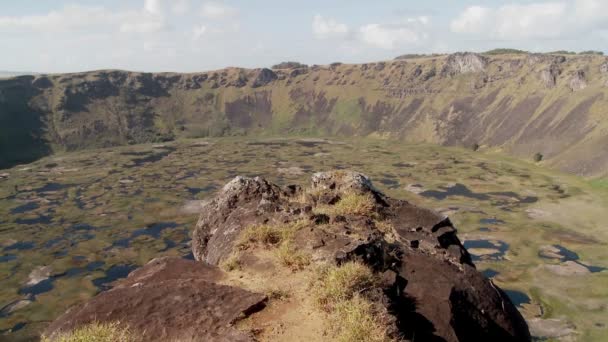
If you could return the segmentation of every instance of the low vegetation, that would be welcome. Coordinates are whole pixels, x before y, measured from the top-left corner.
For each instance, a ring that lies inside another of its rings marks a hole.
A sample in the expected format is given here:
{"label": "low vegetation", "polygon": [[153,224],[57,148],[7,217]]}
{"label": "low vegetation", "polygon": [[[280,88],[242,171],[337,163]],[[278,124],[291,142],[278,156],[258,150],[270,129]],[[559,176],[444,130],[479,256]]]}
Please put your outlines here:
{"label": "low vegetation", "polygon": [[364,215],[374,211],[375,205],[375,201],[372,195],[368,193],[364,194],[354,193],[346,193],[335,205],[322,205],[315,208],[315,212],[332,215]]}
{"label": "low vegetation", "polygon": [[81,327],[73,331],[51,338],[43,336],[40,342],[129,342],[140,341],[128,328],[121,326],[119,322],[112,322],[110,323],[93,323]]}
{"label": "low vegetation", "polygon": [[[293,243],[293,235],[306,224],[301,221],[278,225],[255,225],[248,228],[242,232],[236,246],[241,250],[245,250],[255,245],[261,245],[265,247],[277,248],[274,253],[280,263],[294,271],[301,270],[310,264],[311,256],[307,253],[296,248]],[[222,265],[224,269],[229,271],[240,268],[240,255],[233,255],[225,261]]]}
{"label": "low vegetation", "polygon": [[488,55],[493,55],[512,54],[527,54],[530,52],[526,51],[517,49],[507,48],[496,48],[498,49],[494,49],[484,52],[483,53],[483,54]]}
{"label": "low vegetation", "polygon": [[283,226],[266,225],[258,225],[250,226],[241,233],[237,246],[242,249],[246,249],[253,244],[260,244],[266,246],[278,245],[286,238],[289,233]]}
{"label": "low vegetation", "polygon": [[240,252],[235,252],[237,253],[234,253],[228,258],[221,263],[220,266],[224,271],[232,271],[240,269],[241,265],[240,256]]}
{"label": "low vegetation", "polygon": [[286,61],[288,62],[283,62],[272,66],[271,68],[274,69],[289,69],[306,68],[309,66],[308,65],[293,61]]}
{"label": "low vegetation", "polygon": [[311,256],[307,253],[303,251],[296,249],[291,241],[284,241],[281,245],[276,251],[276,255],[281,264],[295,271],[301,270],[310,264],[311,260]]}
{"label": "low vegetation", "polygon": [[335,340],[344,342],[359,341],[389,341],[386,328],[379,320],[379,315],[374,309],[374,305],[365,297],[363,293],[377,284],[377,278],[367,266],[357,262],[349,262],[339,266],[327,266],[317,269],[312,285],[312,291],[317,305],[328,314],[332,333],[335,335]]}
{"label": "low vegetation", "polygon": [[327,311],[333,310],[336,305],[344,301],[352,299],[354,295],[372,287],[376,284],[377,280],[371,269],[359,262],[348,262],[340,266],[325,266],[317,269],[315,279],[312,284],[314,296],[318,305]]}
{"label": "low vegetation", "polygon": [[392,341],[387,335],[386,327],[378,321],[374,312],[373,305],[356,293],[352,299],[338,303],[335,307],[333,313],[330,317],[332,324],[336,331],[336,340],[342,342],[377,342]]}

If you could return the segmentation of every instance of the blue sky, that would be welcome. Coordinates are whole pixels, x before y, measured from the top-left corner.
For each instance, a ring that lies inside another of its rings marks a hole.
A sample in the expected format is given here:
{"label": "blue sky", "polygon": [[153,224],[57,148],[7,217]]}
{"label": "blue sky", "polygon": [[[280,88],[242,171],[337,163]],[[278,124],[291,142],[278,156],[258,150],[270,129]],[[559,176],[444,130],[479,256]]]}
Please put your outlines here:
{"label": "blue sky", "polygon": [[293,1],[265,0],[121,0],[22,0],[18,1],[0,0],[0,70],[51,72],[65,72],[112,68],[148,71],[201,71],[229,66],[260,67],[287,60],[294,60],[309,64],[324,64],[334,62],[362,62],[389,59],[401,54],[464,51],[482,51],[499,47],[513,47],[532,51],[569,50],[601,50],[608,45],[608,0],[515,0],[509,1],[479,0],[429,0],[425,1],[391,0],[324,0]]}

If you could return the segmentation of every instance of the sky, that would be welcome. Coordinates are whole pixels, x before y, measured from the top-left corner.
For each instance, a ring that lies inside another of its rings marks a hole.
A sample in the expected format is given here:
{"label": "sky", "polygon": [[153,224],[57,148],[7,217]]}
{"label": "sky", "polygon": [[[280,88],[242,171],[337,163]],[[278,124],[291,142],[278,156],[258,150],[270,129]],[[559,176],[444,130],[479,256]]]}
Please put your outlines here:
{"label": "sky", "polygon": [[163,71],[195,72],[232,66],[247,67],[267,67],[283,61],[296,61],[308,64],[357,63],[386,60],[408,53],[441,53],[461,51],[484,51],[495,48],[517,48],[535,52],[561,50],[597,50],[608,52],[608,0],[514,0],[508,1],[486,0],[299,0],[113,0],[0,0],[0,70],[42,72],[69,72],[103,69],[121,69],[152,72]]}

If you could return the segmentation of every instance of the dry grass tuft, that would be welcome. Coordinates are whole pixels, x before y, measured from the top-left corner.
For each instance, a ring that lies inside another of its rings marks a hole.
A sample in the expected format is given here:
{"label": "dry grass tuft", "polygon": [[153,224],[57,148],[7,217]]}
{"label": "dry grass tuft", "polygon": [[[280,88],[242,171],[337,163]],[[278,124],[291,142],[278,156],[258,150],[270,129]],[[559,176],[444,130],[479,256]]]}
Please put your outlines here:
{"label": "dry grass tuft", "polygon": [[67,333],[63,333],[53,338],[52,339],[44,336],[41,338],[41,342],[132,342],[140,340],[131,333],[128,328],[121,326],[119,322],[101,323],[96,322],[81,327],[73,331]]}
{"label": "dry grass tuft", "polygon": [[335,337],[336,341],[345,342],[387,342],[392,340],[387,335],[387,328],[377,319],[373,309],[373,305],[367,300],[356,294],[353,298],[337,303],[330,317],[333,327],[335,327]]}
{"label": "dry grass tuft", "polygon": [[281,228],[282,227],[270,225],[255,225],[249,227],[242,232],[238,244],[238,246],[244,249],[253,244],[261,244],[267,246],[276,245],[283,241],[284,235]]}
{"label": "dry grass tuft", "polygon": [[283,265],[288,267],[294,271],[301,270],[310,264],[311,260],[311,256],[304,252],[297,250],[290,241],[286,241],[276,250],[276,255],[278,259]]}
{"label": "dry grass tuft", "polygon": [[369,215],[373,213],[375,208],[375,200],[372,194],[368,193],[364,194],[354,193],[346,193],[335,205],[322,205],[315,208],[315,212],[331,215]]}
{"label": "dry grass tuft", "polygon": [[234,253],[220,264],[220,268],[228,272],[236,270],[239,270],[241,267],[240,252],[234,252]]}
{"label": "dry grass tuft", "polygon": [[328,266],[319,268],[316,273],[316,279],[312,282],[313,294],[317,303],[325,310],[330,310],[338,303],[351,299],[354,295],[372,287],[377,283],[377,279],[371,270],[366,266],[358,262],[349,262],[339,266]]}
{"label": "dry grass tuft", "polygon": [[384,234],[385,240],[391,243],[392,243],[396,241],[395,229],[393,225],[390,221],[375,221],[375,226],[380,232]]}
{"label": "dry grass tuft", "polygon": [[387,336],[387,327],[379,320],[373,304],[363,296],[362,292],[377,285],[378,279],[368,267],[358,262],[349,262],[339,266],[326,266],[318,269],[312,284],[312,292],[318,306],[329,314],[330,329],[335,336],[335,340],[346,342],[362,342],[366,341],[381,342],[392,340]]}

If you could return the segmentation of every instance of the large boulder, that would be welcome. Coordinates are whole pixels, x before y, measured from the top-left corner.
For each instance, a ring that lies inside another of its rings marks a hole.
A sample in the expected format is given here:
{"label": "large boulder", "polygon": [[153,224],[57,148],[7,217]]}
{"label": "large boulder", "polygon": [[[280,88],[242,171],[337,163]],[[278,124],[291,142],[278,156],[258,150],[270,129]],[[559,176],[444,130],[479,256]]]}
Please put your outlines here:
{"label": "large boulder", "polygon": [[[334,171],[314,174],[310,187],[289,186],[282,188],[261,178],[237,177],[225,186],[217,195],[204,205],[193,235],[193,253],[196,259],[216,266],[230,259],[239,248],[239,237],[244,230],[255,225],[284,225],[296,222],[305,227],[294,232],[293,243],[297,249],[311,254],[314,262],[339,264],[354,260],[365,263],[384,279],[378,300],[392,316],[391,326],[387,328],[395,338],[428,341],[471,341],[475,340],[530,341],[530,335],[526,322],[503,291],[476,270],[470,256],[456,235],[456,230],[448,218],[405,201],[389,198],[375,188],[369,178],[360,173],[347,171]],[[345,208],[343,203],[353,201],[355,208]],[[367,202],[361,205],[362,198]]]}
{"label": "large boulder", "polygon": [[152,260],[142,268],[134,271],[126,279],[116,282],[113,288],[100,294],[84,304],[73,308],[57,319],[43,333],[52,338],[63,332],[68,332],[80,326],[95,322],[118,322],[127,326],[144,341],[252,341],[252,337],[232,327],[232,323],[243,316],[262,308],[266,300],[266,296],[234,287],[217,284],[223,274],[218,268],[194,261],[178,258],[162,258]]}

